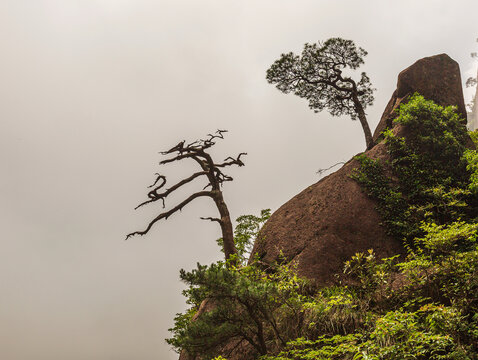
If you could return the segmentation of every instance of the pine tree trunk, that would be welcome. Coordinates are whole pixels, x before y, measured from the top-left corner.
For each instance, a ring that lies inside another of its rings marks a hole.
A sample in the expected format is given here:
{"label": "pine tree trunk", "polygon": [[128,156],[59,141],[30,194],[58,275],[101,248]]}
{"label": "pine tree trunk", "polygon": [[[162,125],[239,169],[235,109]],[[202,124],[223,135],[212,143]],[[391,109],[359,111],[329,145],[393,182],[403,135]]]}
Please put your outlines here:
{"label": "pine tree trunk", "polygon": [[353,94],[353,99],[356,111],[363,130],[365,136],[366,144],[366,149],[368,150],[372,148],[375,144],[374,143],[372,134],[366,118],[366,116],[363,107],[358,98],[356,94]]}

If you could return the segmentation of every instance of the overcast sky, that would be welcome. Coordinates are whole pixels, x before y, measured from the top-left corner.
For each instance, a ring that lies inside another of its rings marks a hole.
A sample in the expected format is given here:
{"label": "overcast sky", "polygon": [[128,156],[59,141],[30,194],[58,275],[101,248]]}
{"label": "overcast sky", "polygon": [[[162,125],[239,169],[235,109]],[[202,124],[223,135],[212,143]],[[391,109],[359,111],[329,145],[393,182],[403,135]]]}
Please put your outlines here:
{"label": "overcast sky", "polygon": [[[3,170],[0,179],[0,359],[11,360],[129,360],[178,359],[165,342],[175,314],[186,309],[178,276],[180,268],[192,269],[197,262],[205,264],[222,258],[214,241],[220,234],[217,224],[201,221],[198,217],[216,215],[213,205],[201,200],[154,228],[148,236],[123,241],[126,233],[143,228],[160,207],[133,209],[143,199],[156,171],[163,171],[173,181],[196,170],[191,162],[158,169],[159,153],[183,139],[194,140],[220,128],[230,130],[226,138],[217,144],[214,153],[219,160],[246,150],[246,168],[230,169],[235,181],[223,187],[232,217],[278,207],[307,186],[319,180],[316,170],[347,159],[366,148],[359,122],[310,111],[305,100],[281,93],[265,81],[265,70],[283,52],[300,51],[304,43],[336,37],[351,39],[369,52],[364,68],[377,91],[375,105],[366,110],[373,130],[396,85],[397,74],[420,58],[445,52],[460,63],[463,81],[477,70],[469,54],[478,50],[478,1],[298,0],[213,0],[0,0],[0,163]],[[185,191],[167,201],[172,206],[189,193]]]}

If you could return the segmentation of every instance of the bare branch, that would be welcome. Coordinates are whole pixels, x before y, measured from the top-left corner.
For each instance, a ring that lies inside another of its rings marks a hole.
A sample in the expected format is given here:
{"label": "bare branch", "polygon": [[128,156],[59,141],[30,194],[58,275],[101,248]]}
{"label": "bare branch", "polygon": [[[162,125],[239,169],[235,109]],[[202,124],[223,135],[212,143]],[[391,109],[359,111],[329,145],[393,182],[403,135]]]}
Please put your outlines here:
{"label": "bare branch", "polygon": [[226,158],[223,163],[219,164],[215,164],[215,167],[224,167],[233,165],[244,166],[244,164],[240,158],[244,155],[244,156],[248,154],[243,152],[238,155],[237,158],[229,157]]}
{"label": "bare branch", "polygon": [[158,199],[162,200],[162,207],[165,208],[165,199],[161,197],[162,198],[156,198],[145,201],[142,203],[141,203],[134,208],[136,210],[141,207],[147,204],[157,201]]}
{"label": "bare branch", "polygon": [[215,178],[218,182],[220,184],[225,181],[231,181],[227,179],[233,179],[229,176],[224,174],[219,168],[215,167],[214,170]]}
{"label": "bare branch", "polygon": [[202,176],[207,177],[208,181],[207,185],[200,191],[196,192],[170,210],[162,212],[149,223],[145,230],[131,233],[127,235],[127,239],[133,236],[137,235],[141,236],[147,234],[154,224],[162,219],[166,219],[198,197],[209,197],[214,201],[219,212],[220,216],[216,218],[211,217],[201,218],[202,219],[220,223],[224,242],[224,251],[226,260],[238,252],[234,244],[234,237],[230,215],[222,194],[221,188],[223,183],[229,181],[233,181],[232,177],[223,173],[220,169],[232,165],[245,166],[240,157],[247,153],[240,153],[237,158],[227,157],[223,163],[216,165],[211,156],[206,150],[214,145],[216,139],[223,139],[227,130],[218,130],[213,134],[208,134],[208,138],[198,140],[187,144],[184,140],[166,151],[159,153],[170,157],[159,162],[160,165],[171,163],[185,159],[193,159],[200,166],[201,170],[178,182],[169,188],[159,192],[166,186],[166,177],[162,175],[158,174],[154,183],[148,188],[152,188],[147,195],[149,199],[138,205],[136,209],[150,203],[160,200],[165,208],[165,200],[169,195],[183,186]]}
{"label": "bare branch", "polygon": [[156,188],[160,188],[165,185],[166,181],[166,177],[158,173],[156,173],[157,177],[155,181],[152,185],[148,186],[148,188],[152,188],[153,187],[161,180],[164,182]]}
{"label": "bare branch", "polygon": [[189,153],[182,153],[172,158],[166,159],[161,161],[159,164],[162,165],[176,161],[178,161],[187,158],[193,158],[197,155],[196,154],[188,152]]}
{"label": "bare branch", "polygon": [[168,195],[182,186],[190,182],[198,177],[202,175],[206,175],[208,173],[203,171],[202,172],[198,172],[185,179],[182,180],[176,184],[171,187],[167,189],[162,193],[156,192],[164,186],[166,182],[166,177],[159,175],[158,178],[160,177],[164,179],[162,184],[149,192],[148,196],[150,199],[138,205],[135,210],[149,203],[154,202],[158,200],[162,200],[163,208],[165,207],[165,199]]}
{"label": "bare branch", "polygon": [[155,223],[162,219],[168,219],[170,216],[178,211],[181,211],[184,206],[185,206],[195,199],[201,197],[213,197],[212,192],[208,191],[202,191],[193,194],[179,204],[168,211],[164,212],[160,214],[149,223],[145,230],[141,231],[137,231],[129,234],[126,236],[126,240],[132,237],[137,235],[142,236],[148,233],[152,227]]}
{"label": "bare branch", "polygon": [[208,217],[200,217],[201,220],[208,220],[214,222],[222,223],[222,220],[218,218]]}
{"label": "bare branch", "polygon": [[214,139],[224,139],[224,133],[229,132],[226,130],[220,130],[218,129],[215,134],[208,134],[209,138],[204,140],[202,140],[202,148],[203,150],[209,148],[215,144],[215,143]]}
{"label": "bare branch", "polygon": [[338,162],[328,167],[329,168],[319,169],[316,173],[320,175],[321,175],[325,172],[341,164],[345,164],[345,162],[343,161],[339,162]]}
{"label": "bare branch", "polygon": [[166,151],[160,152],[160,154],[164,155],[169,154],[175,152],[182,152],[184,148],[185,139],[170,149]]}

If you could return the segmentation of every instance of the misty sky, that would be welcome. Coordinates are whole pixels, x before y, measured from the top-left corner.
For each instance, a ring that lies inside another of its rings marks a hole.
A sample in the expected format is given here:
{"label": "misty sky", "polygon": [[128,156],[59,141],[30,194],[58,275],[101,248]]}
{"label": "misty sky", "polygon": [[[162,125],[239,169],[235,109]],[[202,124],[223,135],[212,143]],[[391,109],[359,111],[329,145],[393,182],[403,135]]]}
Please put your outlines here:
{"label": "misty sky", "polygon": [[[178,276],[180,268],[192,269],[198,261],[205,264],[222,258],[214,241],[221,234],[216,224],[199,220],[200,216],[216,216],[215,208],[205,198],[164,222],[158,224],[148,236],[124,241],[125,234],[142,228],[161,208],[154,206],[134,211],[134,207],[146,197],[147,186],[153,181],[155,172],[162,171],[173,181],[196,170],[192,162],[158,168],[159,153],[183,139],[194,140],[220,128],[229,130],[225,140],[217,143],[214,153],[219,160],[246,151],[246,167],[229,171],[235,180],[223,187],[233,217],[279,206],[307,186],[319,180],[316,170],[347,159],[366,148],[360,124],[347,118],[333,118],[326,113],[313,114],[303,99],[281,93],[265,81],[265,70],[283,52],[300,51],[304,43],[336,37],[351,39],[369,52],[364,68],[377,91],[375,105],[366,110],[373,130],[396,85],[397,73],[420,58],[445,52],[460,63],[463,82],[477,71],[469,53],[478,50],[478,1],[298,0],[214,0],[0,0],[0,163],[3,170],[0,179],[0,360],[129,360],[178,359],[165,342],[175,314],[186,309]],[[167,200],[171,206],[204,184],[200,183]],[[465,92],[468,101],[472,92]]]}

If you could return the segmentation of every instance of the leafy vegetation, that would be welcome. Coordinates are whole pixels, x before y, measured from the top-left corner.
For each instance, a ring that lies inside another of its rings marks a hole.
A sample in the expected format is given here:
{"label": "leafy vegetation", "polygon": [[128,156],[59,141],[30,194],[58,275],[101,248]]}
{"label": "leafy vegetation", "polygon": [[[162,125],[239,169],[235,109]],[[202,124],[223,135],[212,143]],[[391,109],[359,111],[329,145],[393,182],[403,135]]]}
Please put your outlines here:
{"label": "leafy vegetation", "polygon": [[[178,350],[183,349],[192,355],[198,355],[204,359],[212,358],[226,341],[237,347],[246,341],[252,348],[254,353],[265,355],[271,350],[285,346],[287,341],[299,336],[297,327],[301,321],[299,314],[301,294],[306,289],[306,281],[297,277],[288,265],[277,265],[265,271],[255,264],[241,267],[227,266],[223,261],[206,266],[198,265],[196,269],[189,272],[182,270],[180,277],[189,287],[184,291],[192,310],[176,316],[176,325],[172,330],[174,336],[166,341]],[[194,321],[189,321],[203,302],[208,309],[200,314]]]}
{"label": "leafy vegetation", "polygon": [[[268,220],[271,215],[271,209],[263,209],[259,216],[251,215],[242,215],[236,219],[237,224],[234,231],[234,241],[237,252],[237,256],[239,263],[245,265],[247,262],[251,253],[253,245],[257,238],[259,231],[264,223]],[[224,247],[223,238],[216,239],[216,241],[222,252],[224,252]]]}
{"label": "leafy vegetation", "polygon": [[400,106],[399,115],[395,122],[402,125],[402,132],[406,132],[407,136],[398,136],[390,129],[385,131],[384,135],[390,159],[387,163],[381,163],[364,155],[357,157],[362,167],[352,176],[362,184],[370,195],[378,200],[378,206],[383,216],[383,222],[390,235],[405,239],[408,244],[413,244],[413,238],[421,234],[420,225],[422,221],[434,221],[441,225],[460,219],[473,219],[475,212],[474,197],[469,188],[470,174],[474,172],[473,160],[477,153],[466,149],[468,134],[458,114],[452,106],[444,108],[416,94],[408,102]]}
{"label": "leafy vegetation", "polygon": [[[244,359],[277,360],[386,360],[416,359],[421,360],[478,360],[478,226],[477,217],[478,175],[478,152],[465,147],[468,135],[453,108],[443,108],[415,94],[407,104],[400,107],[396,122],[402,126],[399,132],[386,131],[385,139],[390,158],[388,162],[371,159],[363,155],[358,158],[361,166],[353,176],[376,201],[390,235],[404,239],[408,250],[407,255],[378,259],[373,250],[355,255],[345,263],[344,270],[348,279],[347,284],[316,289],[295,275],[293,264],[266,265],[257,260],[246,266],[227,266],[222,262],[181,273],[181,279],[188,284],[185,294],[191,307],[186,313],[177,315],[172,338],[167,341],[178,350],[183,350],[202,359],[224,360],[230,352],[239,349]],[[257,236],[257,227],[247,225],[236,229],[236,236],[251,228],[249,239]],[[260,223],[262,217],[249,217],[252,225]],[[208,311],[198,310],[201,304],[206,307]]]}

